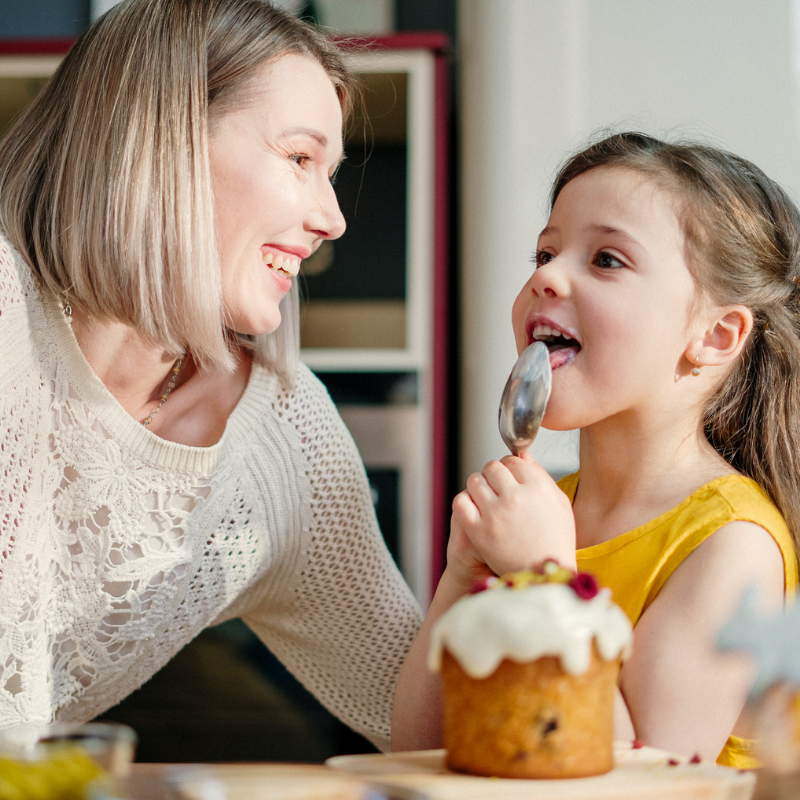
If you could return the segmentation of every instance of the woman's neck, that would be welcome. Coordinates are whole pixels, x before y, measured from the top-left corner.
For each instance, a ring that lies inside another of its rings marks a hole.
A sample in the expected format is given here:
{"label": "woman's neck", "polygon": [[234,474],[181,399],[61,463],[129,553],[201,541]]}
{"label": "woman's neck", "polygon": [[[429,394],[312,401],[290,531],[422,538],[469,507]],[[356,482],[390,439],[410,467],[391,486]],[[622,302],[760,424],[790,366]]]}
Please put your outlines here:
{"label": "woman's neck", "polygon": [[[139,422],[148,418],[159,404],[169,380],[177,355],[147,342],[132,328],[119,322],[96,320],[74,311],[72,327],[81,351],[94,372],[126,411]],[[147,429],[161,438],[180,444],[197,447],[208,447],[218,442],[223,435],[228,419],[247,388],[253,361],[249,353],[241,348],[236,353],[236,364],[232,373],[213,367],[199,371],[188,351],[167,402],[152,419]]]}
{"label": "woman's neck", "polygon": [[580,455],[581,471],[579,491],[574,504],[579,548],[609,540],[650,520],[671,509],[704,484],[718,477],[735,472],[709,444],[696,414],[686,413],[671,415],[661,413],[646,416],[636,415],[603,420],[581,431]]}
{"label": "woman's neck", "polygon": [[[94,372],[127,412],[138,421],[148,417],[160,400],[177,356],[147,342],[131,327],[117,321],[101,321],[73,311],[72,328],[81,351]],[[175,386],[184,383],[195,370],[190,358],[186,358]]]}

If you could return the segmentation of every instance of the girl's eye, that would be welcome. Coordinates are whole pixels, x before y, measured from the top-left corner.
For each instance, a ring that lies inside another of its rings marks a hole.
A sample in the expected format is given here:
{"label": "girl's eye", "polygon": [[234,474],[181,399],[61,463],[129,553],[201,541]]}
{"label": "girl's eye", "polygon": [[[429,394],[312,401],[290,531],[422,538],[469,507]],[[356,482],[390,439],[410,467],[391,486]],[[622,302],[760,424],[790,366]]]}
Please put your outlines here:
{"label": "girl's eye", "polygon": [[290,160],[294,161],[298,165],[302,166],[311,159],[307,154],[293,154],[289,156]]}
{"label": "girl's eye", "polygon": [[534,263],[537,268],[542,266],[550,262],[554,258],[553,254],[546,251],[537,250],[531,259],[532,263]]}
{"label": "girl's eye", "polygon": [[614,269],[624,267],[625,265],[622,261],[609,253],[601,250],[595,257],[593,263],[597,266],[604,269]]}

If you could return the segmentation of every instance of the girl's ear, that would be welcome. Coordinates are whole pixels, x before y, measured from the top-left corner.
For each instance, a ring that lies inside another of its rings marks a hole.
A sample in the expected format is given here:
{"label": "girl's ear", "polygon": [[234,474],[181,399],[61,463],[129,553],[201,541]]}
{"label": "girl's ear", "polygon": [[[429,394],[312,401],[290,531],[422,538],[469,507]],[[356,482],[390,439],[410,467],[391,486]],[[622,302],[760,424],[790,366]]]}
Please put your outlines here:
{"label": "girl's ear", "polygon": [[688,361],[697,366],[724,366],[733,361],[740,353],[753,327],[753,316],[751,310],[742,305],[731,305],[717,308],[712,323],[707,329],[702,338],[691,343],[684,354]]}

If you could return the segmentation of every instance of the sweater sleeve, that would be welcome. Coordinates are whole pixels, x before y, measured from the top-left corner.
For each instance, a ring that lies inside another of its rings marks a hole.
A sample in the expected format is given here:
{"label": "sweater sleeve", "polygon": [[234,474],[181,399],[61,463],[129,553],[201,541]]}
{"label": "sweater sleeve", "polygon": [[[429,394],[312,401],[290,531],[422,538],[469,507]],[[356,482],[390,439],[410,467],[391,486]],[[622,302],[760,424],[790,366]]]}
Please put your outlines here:
{"label": "sweater sleeve", "polygon": [[32,366],[37,360],[34,350],[32,335],[30,329],[30,315],[26,295],[32,292],[32,281],[27,270],[21,273],[19,257],[0,233],[0,343],[3,353],[0,359],[0,394],[8,393],[18,388],[19,384],[29,381]]}
{"label": "sweater sleeve", "polygon": [[391,558],[378,528],[366,474],[355,444],[322,385],[302,366],[295,391],[285,399],[283,414],[296,430],[304,456],[311,511],[304,549],[290,592],[268,592],[257,606],[242,617],[283,663],[329,710],[384,751],[390,748],[392,703],[399,672],[421,622],[421,610]]}

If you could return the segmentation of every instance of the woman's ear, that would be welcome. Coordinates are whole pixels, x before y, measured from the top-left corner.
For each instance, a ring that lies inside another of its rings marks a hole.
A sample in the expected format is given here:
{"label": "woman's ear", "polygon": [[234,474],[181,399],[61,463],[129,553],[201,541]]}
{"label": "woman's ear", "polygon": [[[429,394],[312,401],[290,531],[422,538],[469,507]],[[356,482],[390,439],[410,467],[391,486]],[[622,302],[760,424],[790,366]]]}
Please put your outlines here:
{"label": "woman's ear", "polygon": [[696,366],[723,366],[732,362],[742,350],[753,327],[753,315],[748,307],[741,305],[732,305],[716,308],[714,315],[702,338],[695,339],[684,353],[687,360]]}

